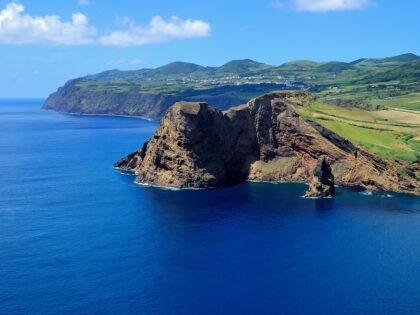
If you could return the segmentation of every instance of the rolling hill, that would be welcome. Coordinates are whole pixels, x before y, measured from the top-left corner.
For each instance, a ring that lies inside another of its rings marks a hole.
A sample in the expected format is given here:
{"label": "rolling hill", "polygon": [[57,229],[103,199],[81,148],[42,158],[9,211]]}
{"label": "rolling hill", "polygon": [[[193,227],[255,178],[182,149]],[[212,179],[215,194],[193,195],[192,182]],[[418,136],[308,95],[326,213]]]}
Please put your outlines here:
{"label": "rolling hill", "polygon": [[379,109],[385,106],[416,110],[420,110],[420,57],[414,54],[405,54],[381,59],[362,58],[351,62],[317,62],[304,60],[289,62],[279,66],[273,66],[248,59],[231,61],[219,67],[207,67],[187,62],[175,62],[153,69],[144,69],[129,71],[112,70],[71,80],[49,96],[43,107],[47,109],[72,113],[127,115],[141,116],[154,119],[160,118],[171,104],[177,101],[185,100],[192,101],[206,101],[221,109],[246,102],[249,98],[275,90],[294,89],[308,89],[316,94],[323,102],[343,106],[354,106],[367,109]]}

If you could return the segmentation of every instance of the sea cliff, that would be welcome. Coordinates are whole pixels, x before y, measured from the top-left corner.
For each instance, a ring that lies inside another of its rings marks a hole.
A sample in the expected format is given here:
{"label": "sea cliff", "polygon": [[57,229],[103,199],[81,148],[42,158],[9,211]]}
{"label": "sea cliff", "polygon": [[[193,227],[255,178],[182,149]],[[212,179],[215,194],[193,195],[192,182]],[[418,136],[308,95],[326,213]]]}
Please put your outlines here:
{"label": "sea cliff", "polygon": [[136,181],[143,184],[181,188],[200,188],[226,186],[242,182],[246,180],[311,182],[318,160],[322,156],[328,159],[336,184],[360,187],[366,189],[413,193],[418,194],[419,188],[415,178],[399,174],[392,163],[379,157],[352,143],[306,117],[300,114],[307,104],[315,99],[314,95],[306,91],[280,91],[271,93],[252,99],[247,103],[224,111],[214,108],[205,103],[177,102],[167,111],[154,135],[141,149],[115,163],[116,168],[136,173]]}
{"label": "sea cliff", "polygon": [[43,105],[43,109],[66,113],[79,114],[111,115],[132,116],[141,117],[149,119],[160,119],[171,105],[180,100],[192,101],[209,101],[216,107],[220,109],[225,109],[245,102],[250,98],[265,93],[274,89],[280,89],[285,88],[285,85],[275,84],[248,84],[240,86],[230,85],[219,87],[196,90],[190,89],[178,91],[166,92],[149,91],[140,89],[121,90],[113,88],[95,88],[81,84],[82,79],[70,80],[70,81],[49,96]]}

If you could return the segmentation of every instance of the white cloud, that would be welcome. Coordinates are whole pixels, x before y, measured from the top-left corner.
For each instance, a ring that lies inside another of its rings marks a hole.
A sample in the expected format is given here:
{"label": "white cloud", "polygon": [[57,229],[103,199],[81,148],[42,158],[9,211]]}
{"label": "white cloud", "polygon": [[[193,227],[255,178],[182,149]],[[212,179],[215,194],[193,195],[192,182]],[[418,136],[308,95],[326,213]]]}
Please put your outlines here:
{"label": "white cloud", "polygon": [[13,2],[6,5],[4,9],[0,11],[0,44],[41,44],[64,45],[76,45],[93,43],[97,32],[96,29],[88,25],[88,18],[84,15],[80,13],[73,13],[71,22],[63,22],[59,16],[54,15],[39,17],[33,17],[24,13],[24,6],[15,2]]}
{"label": "white cloud", "polygon": [[289,7],[298,11],[321,12],[333,11],[346,10],[357,10],[366,8],[368,6],[374,3],[370,0],[290,0],[287,5],[283,2],[275,1],[269,4],[274,7],[281,8]]}
{"label": "white cloud", "polygon": [[167,22],[159,16],[155,16],[148,25],[144,26],[137,25],[132,21],[128,19],[125,20],[129,28],[125,30],[111,32],[109,35],[101,36],[98,41],[103,45],[120,46],[138,46],[152,43],[163,42],[175,39],[182,39],[198,37],[204,37],[210,35],[211,29],[210,25],[204,21],[187,19],[188,20],[183,20],[173,15]]}
{"label": "white cloud", "polygon": [[347,10],[351,10],[362,9],[369,5],[369,0],[296,0],[295,3],[296,9],[302,11],[308,11],[319,12],[326,11]]}
{"label": "white cloud", "polygon": [[[72,45],[95,44],[114,46],[136,46],[178,39],[184,39],[198,37],[204,37],[210,35],[211,29],[210,25],[204,21],[188,19],[184,20],[174,16],[167,20],[165,20],[159,16],[154,17],[149,24],[143,26],[137,25],[132,19],[123,16],[119,21],[124,30],[113,31],[105,35],[98,35],[97,29],[89,25],[88,17],[80,13],[73,13],[71,21],[66,22],[61,20],[60,16],[54,15],[35,17],[24,13],[25,9],[23,5],[16,2],[10,2],[4,9],[0,10],[0,44],[35,44],[58,45]],[[91,4],[91,0],[79,0],[78,5],[87,5]]]}
{"label": "white cloud", "polygon": [[90,0],[79,0],[77,4],[79,5],[77,6],[90,6],[92,4]]}

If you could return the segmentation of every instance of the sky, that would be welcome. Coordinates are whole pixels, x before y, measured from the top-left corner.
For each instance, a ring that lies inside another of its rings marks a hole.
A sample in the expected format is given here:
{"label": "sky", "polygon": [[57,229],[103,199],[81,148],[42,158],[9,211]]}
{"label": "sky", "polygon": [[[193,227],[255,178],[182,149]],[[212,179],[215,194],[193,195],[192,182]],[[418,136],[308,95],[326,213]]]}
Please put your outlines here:
{"label": "sky", "polygon": [[305,59],[317,61],[350,61],[364,57],[380,58],[410,52],[420,55],[420,1],[416,0],[238,0],[175,0],[119,0],[0,0],[0,98],[45,98],[70,79],[111,69],[128,70],[155,67],[174,61],[186,61],[208,66],[219,66],[231,60],[248,58],[273,65],[279,65],[287,61]]}

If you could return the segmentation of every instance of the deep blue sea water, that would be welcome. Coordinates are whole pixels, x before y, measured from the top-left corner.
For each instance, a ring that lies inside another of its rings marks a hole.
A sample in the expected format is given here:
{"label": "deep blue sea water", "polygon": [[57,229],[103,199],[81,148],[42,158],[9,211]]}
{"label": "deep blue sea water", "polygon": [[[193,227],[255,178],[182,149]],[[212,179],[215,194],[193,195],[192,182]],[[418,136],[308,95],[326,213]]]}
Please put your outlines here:
{"label": "deep blue sea water", "polygon": [[196,191],[174,191],[135,185],[133,176],[123,175],[112,168],[113,162],[138,147],[151,136],[158,124],[138,119],[90,116],[72,116],[39,110],[40,101],[0,101],[0,314],[105,314],[109,313],[172,314],[420,314],[420,198],[395,194],[391,197],[369,196],[340,187],[336,199],[307,200],[300,197],[306,189],[305,185],[289,184],[249,183],[228,188]]}

